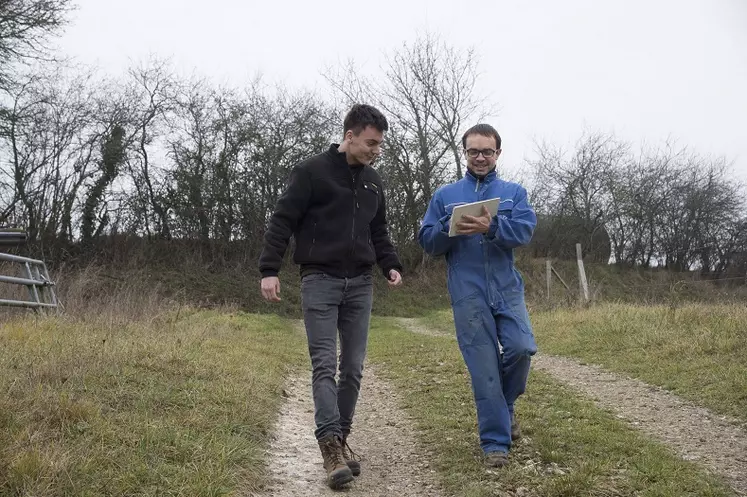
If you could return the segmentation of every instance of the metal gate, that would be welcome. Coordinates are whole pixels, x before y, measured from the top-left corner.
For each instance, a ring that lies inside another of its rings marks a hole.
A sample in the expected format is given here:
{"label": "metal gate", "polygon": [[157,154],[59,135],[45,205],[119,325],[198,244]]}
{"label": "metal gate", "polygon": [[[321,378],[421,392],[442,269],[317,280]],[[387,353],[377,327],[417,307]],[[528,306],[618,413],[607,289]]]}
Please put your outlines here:
{"label": "metal gate", "polygon": [[[45,308],[57,308],[58,304],[54,283],[50,278],[46,265],[44,261],[0,252],[0,261],[8,262],[20,265],[20,277],[0,274],[0,282],[16,285],[26,286],[28,290],[29,300],[22,300],[0,299],[0,305],[31,308],[38,310]],[[0,245],[17,245],[25,243],[25,233],[17,231],[3,230],[0,237]]]}

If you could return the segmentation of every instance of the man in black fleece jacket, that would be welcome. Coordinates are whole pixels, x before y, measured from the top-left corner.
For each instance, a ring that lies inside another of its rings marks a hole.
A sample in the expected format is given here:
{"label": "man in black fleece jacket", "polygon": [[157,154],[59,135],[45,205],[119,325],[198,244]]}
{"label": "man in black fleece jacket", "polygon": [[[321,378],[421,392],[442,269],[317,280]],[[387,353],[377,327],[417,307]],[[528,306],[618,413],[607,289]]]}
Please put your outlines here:
{"label": "man in black fleece jacket", "polygon": [[[302,162],[292,169],[287,187],[279,199],[264,238],[264,246],[259,262],[262,296],[269,301],[279,301],[280,285],[278,274],[291,234],[296,239],[294,262],[300,265],[302,305],[312,367],[312,388],[315,407],[315,433],[323,458],[329,486],[337,489],[360,474],[360,464],[349,449],[347,441],[359,392],[366,349],[373,295],[372,265],[378,264],[391,286],[401,285],[402,267],[388,233],[383,185],[380,176],[369,164],[378,156],[388,124],[382,113],[370,105],[357,104],[352,107],[344,119],[344,138],[341,144],[332,144],[329,149]],[[341,345],[339,382],[335,383],[335,375],[338,367],[336,350],[338,330]]]}

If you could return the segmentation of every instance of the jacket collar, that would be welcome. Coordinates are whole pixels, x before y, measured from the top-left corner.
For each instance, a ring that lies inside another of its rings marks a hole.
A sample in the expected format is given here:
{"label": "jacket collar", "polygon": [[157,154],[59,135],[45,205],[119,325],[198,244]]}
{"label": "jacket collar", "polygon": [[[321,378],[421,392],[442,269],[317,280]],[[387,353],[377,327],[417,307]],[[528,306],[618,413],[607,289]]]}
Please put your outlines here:
{"label": "jacket collar", "polygon": [[346,156],[344,152],[339,152],[339,143],[332,143],[329,148],[327,152],[336,162],[347,164]]}
{"label": "jacket collar", "polygon": [[347,157],[345,152],[339,152],[339,143],[332,143],[329,148],[327,152],[333,159],[338,165],[343,165],[346,167],[354,169],[359,168],[363,168],[365,165],[352,165],[347,162]]}
{"label": "jacket collar", "polygon": [[484,183],[488,183],[493,181],[497,179],[497,175],[496,168],[492,169],[484,178],[478,178],[473,172],[468,169],[464,177],[464,179],[470,183],[474,184],[478,182]]}

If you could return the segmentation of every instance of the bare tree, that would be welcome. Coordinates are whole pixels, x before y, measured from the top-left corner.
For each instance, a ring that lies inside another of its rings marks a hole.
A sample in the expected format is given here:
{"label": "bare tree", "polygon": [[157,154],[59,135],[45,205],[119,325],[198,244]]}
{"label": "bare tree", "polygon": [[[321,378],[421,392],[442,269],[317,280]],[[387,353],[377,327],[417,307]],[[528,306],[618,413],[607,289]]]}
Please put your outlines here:
{"label": "bare tree", "polygon": [[[723,158],[708,159],[667,141],[662,147],[645,149],[633,156],[630,145],[605,135],[594,133],[583,136],[570,160],[561,149],[543,143],[537,147],[537,158],[531,162],[535,169],[534,195],[543,201],[537,203],[542,221],[533,243],[541,245],[536,255],[571,255],[571,248],[579,239],[567,240],[568,236],[578,236],[577,224],[587,239],[584,243],[594,253],[594,243],[610,245],[615,262],[647,267],[656,264],[678,271],[690,270],[698,266],[703,273],[724,274],[742,250],[744,213],[744,186],[730,177],[730,167]],[[607,233],[609,238],[594,236],[601,231]]]}
{"label": "bare tree", "polygon": [[[605,225],[610,218],[614,218],[613,209],[615,198],[610,188],[614,171],[624,164],[629,145],[617,140],[612,136],[599,133],[585,133],[578,141],[574,153],[570,158],[560,149],[546,143],[537,144],[537,158],[529,163],[535,168],[537,188],[541,189],[545,198],[541,206],[558,232],[550,238],[559,237],[563,239],[562,245],[573,247],[578,242],[582,243],[586,251],[594,253],[600,250],[606,255],[610,240],[607,236],[599,237],[599,233],[606,232]],[[581,240],[566,240],[569,234],[577,235],[580,228]],[[608,247],[596,246],[600,243]]]}
{"label": "bare tree", "polygon": [[167,186],[165,181],[166,171],[163,162],[160,167],[153,157],[158,151],[164,150],[163,138],[167,115],[175,108],[178,89],[178,82],[172,73],[168,62],[156,59],[138,67],[134,67],[129,70],[129,84],[127,91],[133,102],[137,102],[133,123],[135,128],[131,149],[127,155],[126,168],[136,189],[138,214],[145,232],[150,236],[155,232],[160,238],[171,239],[171,229],[166,200]]}
{"label": "bare tree", "polygon": [[66,18],[71,9],[71,0],[0,0],[0,89],[9,89],[10,85],[15,79],[13,70],[15,63],[41,59],[46,57],[48,50],[46,43],[51,36],[56,35],[66,23]]}
{"label": "bare tree", "polygon": [[675,165],[678,176],[672,181],[671,193],[665,200],[659,213],[660,221],[657,230],[660,254],[665,266],[678,271],[687,270],[698,264],[703,272],[710,272],[718,263],[714,260],[720,241],[740,219],[744,203],[741,185],[732,179],[729,168],[723,158],[713,159],[705,158],[693,153],[682,153],[683,160]]}
{"label": "bare tree", "polygon": [[415,41],[412,48],[404,47],[402,56],[408,61],[413,75],[431,97],[435,108],[432,113],[436,124],[435,129],[441,141],[448,146],[454,158],[454,163],[457,179],[463,178],[460,130],[463,131],[465,121],[469,119],[482,120],[485,115],[497,112],[494,105],[485,99],[480,98],[475,92],[477,82],[479,78],[479,60],[473,48],[460,50],[446,44],[430,34]]}
{"label": "bare tree", "polygon": [[96,138],[92,125],[93,117],[91,73],[67,74],[55,70],[51,73],[39,73],[18,86],[11,96],[12,104],[5,115],[2,137],[9,160],[1,171],[13,180],[12,203],[3,209],[7,215],[15,217],[16,222],[26,225],[30,237],[33,241],[43,234],[50,239],[69,230],[71,214],[78,190],[88,176],[92,148]]}
{"label": "bare tree", "polygon": [[238,191],[241,156],[253,136],[254,125],[249,118],[248,105],[234,90],[210,88],[205,81],[200,80],[189,85],[180,100],[172,125],[172,134],[168,137],[169,155],[175,166],[171,173],[170,194],[170,204],[174,211],[175,218],[184,236],[193,237],[198,236],[204,243],[214,238],[229,242],[237,232],[237,205],[236,196],[242,193]]}

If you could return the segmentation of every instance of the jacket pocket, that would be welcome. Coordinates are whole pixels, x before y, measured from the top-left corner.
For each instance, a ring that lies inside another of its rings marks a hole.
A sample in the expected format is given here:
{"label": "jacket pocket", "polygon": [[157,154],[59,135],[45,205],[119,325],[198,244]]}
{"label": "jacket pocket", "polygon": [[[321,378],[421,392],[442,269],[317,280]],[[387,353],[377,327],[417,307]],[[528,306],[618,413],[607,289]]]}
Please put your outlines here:
{"label": "jacket pocket", "polygon": [[300,231],[295,236],[296,245],[295,248],[295,260],[298,262],[308,262],[314,251],[314,246],[316,242],[317,226],[315,222],[313,223],[307,223],[301,226]]}
{"label": "jacket pocket", "polygon": [[379,186],[375,183],[370,181],[364,180],[362,183],[363,189],[367,191],[371,192],[378,196],[380,194],[380,190]]}
{"label": "jacket pocket", "polygon": [[374,247],[372,241],[370,226],[366,225],[365,233],[362,233],[356,237],[356,260],[365,264],[376,264],[376,256]]}
{"label": "jacket pocket", "polygon": [[533,335],[533,331],[526,303],[525,296],[523,291],[507,291],[503,293],[503,299],[508,310],[513,316],[522,331],[527,334]]}
{"label": "jacket pocket", "polygon": [[513,200],[508,199],[500,202],[498,208],[497,215],[502,216],[507,218],[511,218],[512,211],[514,206]]}
{"label": "jacket pocket", "polygon": [[473,291],[454,301],[452,305],[456,331],[456,335],[459,347],[463,350],[474,345],[483,345],[486,343],[487,329],[481,297],[477,291]]}
{"label": "jacket pocket", "polygon": [[379,203],[380,187],[375,183],[365,180],[362,183],[362,188],[363,192],[359,195],[360,207],[364,213],[369,222],[373,219],[378,209]]}
{"label": "jacket pocket", "polygon": [[316,231],[317,225],[316,221],[313,225],[311,237],[311,242],[308,256],[309,256],[310,259],[312,257],[316,242]]}

